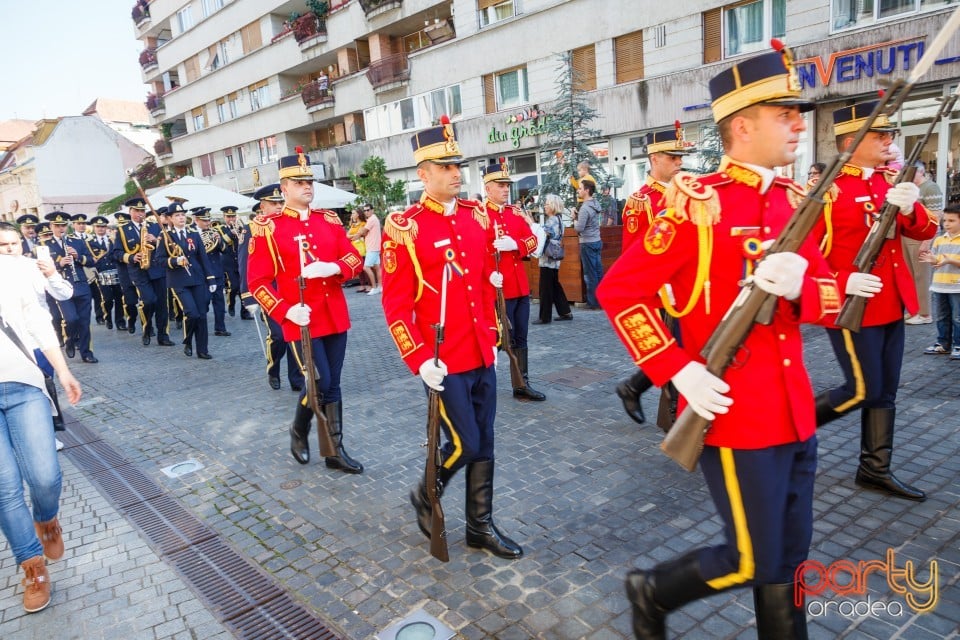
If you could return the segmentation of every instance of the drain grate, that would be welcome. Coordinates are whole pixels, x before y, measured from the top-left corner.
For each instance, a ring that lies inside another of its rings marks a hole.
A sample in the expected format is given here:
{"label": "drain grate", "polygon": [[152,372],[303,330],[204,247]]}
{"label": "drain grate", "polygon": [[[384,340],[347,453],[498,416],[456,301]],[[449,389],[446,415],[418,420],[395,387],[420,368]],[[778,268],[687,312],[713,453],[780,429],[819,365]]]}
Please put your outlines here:
{"label": "drain grate", "polygon": [[136,503],[155,498],[164,494],[163,489],[131,464],[91,473],[92,479],[110,496],[115,504],[122,509]]}
{"label": "drain grate", "polygon": [[213,537],[216,534],[184,509],[174,500],[166,495],[161,495],[156,498],[127,506],[125,510],[129,518],[134,521],[157,546],[161,553],[168,555],[183,548]]}
{"label": "drain grate", "polygon": [[283,638],[291,640],[338,640],[336,636],[286,594],[282,595],[232,620],[225,620],[224,624],[232,629],[238,637],[244,640],[263,640],[269,638]]}
{"label": "drain grate", "polygon": [[85,445],[75,447],[70,450],[71,455],[78,467],[95,472],[125,465],[129,462],[105,442],[98,440]]}

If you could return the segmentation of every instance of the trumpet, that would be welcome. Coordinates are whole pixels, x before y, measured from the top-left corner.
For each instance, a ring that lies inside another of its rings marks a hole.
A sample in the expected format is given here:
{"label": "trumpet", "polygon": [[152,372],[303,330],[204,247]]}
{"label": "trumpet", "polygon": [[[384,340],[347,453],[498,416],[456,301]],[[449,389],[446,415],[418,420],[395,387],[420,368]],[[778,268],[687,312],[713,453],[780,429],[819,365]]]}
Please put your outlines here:
{"label": "trumpet", "polygon": [[140,257],[140,268],[144,270],[149,269],[152,256],[153,246],[148,242],[147,237],[149,229],[146,219],[141,225],[140,232],[141,235],[139,253]]}

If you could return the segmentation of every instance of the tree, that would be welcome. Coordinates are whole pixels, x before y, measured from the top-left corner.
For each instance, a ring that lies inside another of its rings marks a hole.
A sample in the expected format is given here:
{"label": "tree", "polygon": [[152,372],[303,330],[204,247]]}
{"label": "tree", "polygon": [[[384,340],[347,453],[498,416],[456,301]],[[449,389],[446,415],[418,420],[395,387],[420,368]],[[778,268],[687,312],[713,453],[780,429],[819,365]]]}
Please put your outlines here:
{"label": "tree", "polygon": [[569,178],[578,176],[576,168],[581,161],[589,162],[591,175],[598,180],[598,190],[610,181],[606,171],[586,143],[599,138],[601,131],[588,125],[598,116],[597,111],[588,104],[583,91],[577,89],[580,79],[578,72],[573,68],[571,52],[559,54],[556,82],[558,97],[546,125],[546,139],[540,148],[541,166],[544,170],[540,190],[541,195],[551,193],[559,194],[569,205],[575,201],[575,193]]}
{"label": "tree", "polygon": [[386,174],[387,169],[385,160],[378,156],[371,156],[362,163],[360,175],[351,171],[348,176],[354,184],[358,202],[362,202],[371,204],[378,216],[382,218],[390,205],[404,203],[406,198],[406,186],[403,180],[390,181]]}
{"label": "tree", "polygon": [[[150,157],[135,169],[132,174],[137,178],[144,190],[158,186],[162,183],[163,175],[156,165],[154,158]],[[112,199],[101,204],[97,210],[100,215],[109,215],[119,210],[125,201],[139,194],[132,179],[125,182],[123,194],[117,196]]]}
{"label": "tree", "polygon": [[723,147],[719,132],[719,128],[715,125],[705,125],[701,127],[700,140],[697,151],[698,162],[697,171],[701,173],[712,173],[718,169],[723,153]]}

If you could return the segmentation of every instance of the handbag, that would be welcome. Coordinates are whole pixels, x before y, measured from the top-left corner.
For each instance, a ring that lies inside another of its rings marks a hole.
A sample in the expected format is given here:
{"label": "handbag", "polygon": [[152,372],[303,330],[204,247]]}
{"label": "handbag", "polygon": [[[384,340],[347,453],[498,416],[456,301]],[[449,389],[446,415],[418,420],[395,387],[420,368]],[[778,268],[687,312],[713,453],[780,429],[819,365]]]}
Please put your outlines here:
{"label": "handbag", "polygon": [[561,235],[556,237],[551,234],[545,246],[543,253],[547,258],[558,261],[563,260],[565,253],[562,241],[562,222],[561,224]]}

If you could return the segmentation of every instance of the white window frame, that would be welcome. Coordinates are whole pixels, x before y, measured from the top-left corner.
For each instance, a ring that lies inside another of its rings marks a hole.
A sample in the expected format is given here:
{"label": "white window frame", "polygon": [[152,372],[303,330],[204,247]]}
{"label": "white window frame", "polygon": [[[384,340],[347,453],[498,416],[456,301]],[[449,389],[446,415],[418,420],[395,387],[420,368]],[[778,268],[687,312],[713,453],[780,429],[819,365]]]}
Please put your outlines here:
{"label": "white window frame", "polygon": [[229,118],[228,115],[228,110],[226,100],[225,101],[217,103],[217,111],[220,124],[221,123],[227,122]]}
{"label": "white window frame", "polygon": [[202,0],[202,9],[203,17],[206,18],[223,8],[224,4],[224,0]]}
{"label": "white window frame", "polygon": [[[724,7],[722,11],[723,53],[724,58],[728,58],[768,50],[771,37],[783,37],[784,34],[775,34],[773,28],[773,10],[774,2],[781,2],[784,6],[785,13],[786,0],[755,0],[751,2]],[[762,32],[758,39],[741,45],[736,51],[729,50],[732,44],[729,23],[732,14],[745,8],[757,4],[762,5]]]}
{"label": "white window frame", "polygon": [[482,10],[478,10],[478,16],[479,26],[481,29],[514,17],[522,14],[521,0],[505,0]]}
{"label": "white window frame", "polygon": [[229,148],[224,151],[225,166],[227,171],[231,171],[235,170],[235,166],[233,152],[233,148]]}
{"label": "white window frame", "polygon": [[935,0],[928,2],[921,0],[913,0],[913,8],[883,17],[879,16],[881,0],[872,0],[872,7],[868,15],[864,12],[859,13],[852,22],[847,22],[838,25],[837,13],[839,5],[845,5],[843,12],[848,15],[851,3],[860,4],[864,0],[830,0],[830,26],[831,32],[839,32],[868,26],[889,21],[901,20],[912,15],[941,9],[953,4],[951,0]]}
{"label": "white window frame", "polygon": [[[529,91],[527,79],[527,71],[525,66],[502,73],[496,73],[494,76],[494,86],[497,110],[499,111],[523,105],[529,103]],[[503,79],[513,74],[517,74],[517,83],[519,94],[517,98],[509,100],[504,99],[502,88],[502,84]]]}
{"label": "white window frame", "polygon": [[181,33],[185,32],[194,26],[192,15],[192,9],[190,5],[188,5],[178,10],[176,14],[179,28]]}
{"label": "white window frame", "polygon": [[243,146],[235,147],[237,161],[236,164],[238,169],[242,169],[246,167],[245,150]]}
{"label": "white window frame", "polygon": [[233,99],[228,98],[227,101],[229,114],[231,119],[238,117],[239,113],[239,104],[240,98],[239,94]]}
{"label": "white window frame", "polygon": [[257,144],[260,156],[260,164],[263,165],[272,163],[277,161],[278,157],[278,150],[276,136],[269,136],[271,137],[262,138],[257,141]]}
{"label": "white window frame", "polygon": [[206,127],[206,120],[203,113],[200,114],[193,117],[194,130],[198,132],[204,130]]}
{"label": "white window frame", "polygon": [[269,99],[269,85],[266,84],[254,90],[250,90],[251,111],[255,111],[270,106]]}

